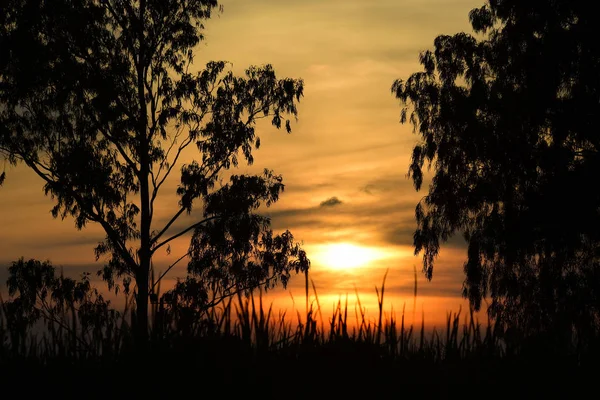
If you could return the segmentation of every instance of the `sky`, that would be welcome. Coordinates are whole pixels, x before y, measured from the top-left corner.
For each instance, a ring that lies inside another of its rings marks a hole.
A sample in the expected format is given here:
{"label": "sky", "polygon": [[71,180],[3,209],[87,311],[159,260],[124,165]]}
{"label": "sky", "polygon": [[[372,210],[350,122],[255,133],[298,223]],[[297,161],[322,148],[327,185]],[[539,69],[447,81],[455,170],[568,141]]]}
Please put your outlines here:
{"label": "sky", "polygon": [[[436,263],[432,281],[428,282],[421,273],[421,257],[413,255],[412,236],[416,226],[414,211],[416,204],[426,193],[428,181],[418,193],[406,175],[412,148],[418,139],[410,125],[399,124],[400,106],[390,91],[393,82],[420,70],[418,56],[421,51],[431,49],[436,35],[469,31],[468,12],[483,4],[482,0],[226,0],[221,2],[225,11],[206,22],[206,39],[196,50],[194,68],[199,69],[210,60],[228,60],[239,75],[250,65],[272,64],[279,77],[303,78],[305,89],[299,107],[298,121],[292,123],[292,134],[276,130],[267,123],[258,124],[257,132],[262,141],[252,166],[241,165],[236,173],[257,173],[268,167],[284,177],[285,190],[278,203],[260,211],[271,217],[274,230],[280,232],[289,229],[307,252],[312,264],[310,275],[317,290],[320,305],[327,311],[341,298],[354,305],[357,292],[368,313],[376,311],[375,286],[380,286],[387,269],[385,308],[400,313],[404,306],[408,315],[425,313],[427,324],[442,324],[447,312],[469,307],[461,295],[466,249],[461,238],[452,238],[442,249]],[[77,232],[73,219],[53,219],[50,213],[53,201],[44,195],[41,180],[25,167],[6,166],[7,179],[0,191],[0,283],[6,280],[5,266],[20,257],[48,260],[71,275],[100,269],[103,261],[95,262],[93,248],[104,235],[96,225]],[[296,278],[286,287],[272,291],[267,295],[279,308],[286,309],[304,305],[304,278]],[[157,206],[157,225],[167,220],[176,207],[176,179],[165,185]],[[159,272],[186,251],[189,241],[188,237],[173,244],[171,254],[157,254],[153,264]],[[185,275],[184,263],[167,276],[166,285]],[[199,155],[189,151],[182,162],[188,162]],[[413,298],[416,267],[417,271],[417,300]]]}

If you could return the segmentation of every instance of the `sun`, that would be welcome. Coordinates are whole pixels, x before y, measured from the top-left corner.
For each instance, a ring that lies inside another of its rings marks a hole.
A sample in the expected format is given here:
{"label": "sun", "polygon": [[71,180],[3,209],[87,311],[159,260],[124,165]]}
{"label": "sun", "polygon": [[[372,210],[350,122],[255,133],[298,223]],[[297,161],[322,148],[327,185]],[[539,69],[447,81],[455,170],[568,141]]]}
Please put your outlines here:
{"label": "sun", "polygon": [[381,254],[375,249],[348,243],[325,244],[318,255],[319,261],[327,268],[339,270],[356,268],[366,266],[371,262],[381,258]]}

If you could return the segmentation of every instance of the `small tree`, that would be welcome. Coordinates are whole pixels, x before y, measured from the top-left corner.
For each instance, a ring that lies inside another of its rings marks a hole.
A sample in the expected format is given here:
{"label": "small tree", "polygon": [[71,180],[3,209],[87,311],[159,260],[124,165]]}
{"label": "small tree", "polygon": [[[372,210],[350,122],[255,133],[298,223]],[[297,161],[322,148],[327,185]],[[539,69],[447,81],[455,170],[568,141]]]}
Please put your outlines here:
{"label": "small tree", "polygon": [[[83,273],[80,279],[76,280],[56,274],[55,268],[48,261],[28,260],[21,258],[8,268],[9,276],[7,281],[9,300],[0,302],[0,343],[7,341],[15,355],[24,355],[36,350],[27,347],[31,339],[31,332],[41,318],[54,342],[52,347],[57,348],[75,358],[82,355],[81,350],[86,350],[85,355],[93,354],[97,356],[110,354],[120,347],[124,338],[116,335],[121,315],[110,307],[110,301],[105,300],[100,292],[91,286],[88,273]],[[7,323],[6,333],[2,332],[2,317]]]}
{"label": "small tree", "polygon": [[482,7],[471,11],[470,20],[477,37],[464,33],[436,37],[434,51],[424,51],[419,60],[425,69],[393,84],[392,91],[403,105],[401,122],[410,121],[422,139],[413,149],[409,173],[417,190],[422,186],[424,165],[433,166],[433,176],[428,193],[416,208],[417,229],[414,236],[415,252],[423,251],[424,271],[429,279],[442,241],[455,233],[462,233],[468,243],[464,294],[478,310],[483,298],[490,295],[492,300],[489,310],[499,326],[510,326],[522,332],[549,332],[570,340],[573,326],[581,333],[596,330],[600,313],[598,267],[600,199],[593,183],[600,171],[597,115],[600,111],[600,48],[594,32],[598,31],[591,3],[584,1],[550,1],[490,0]]}
{"label": "small tree", "polygon": [[[283,189],[282,178],[267,169],[261,176],[232,175],[228,182],[222,182],[222,173],[242,161],[252,164],[252,150],[261,144],[254,127],[257,119],[269,117],[273,125],[291,132],[289,117],[298,115],[296,105],[303,93],[303,81],[277,78],[271,66],[248,68],[244,77],[235,77],[224,62],[210,62],[198,73],[190,73],[195,47],[202,39],[203,23],[218,7],[217,0],[54,0],[50,2],[31,0],[5,0],[0,18],[0,148],[12,162],[22,162],[43,179],[45,192],[57,201],[52,211],[53,217],[73,217],[79,230],[91,222],[101,225],[107,236],[95,249],[96,257],[109,256],[102,275],[112,289],[120,278],[126,290],[132,280],[135,284],[137,311],[136,336],[144,342],[147,337],[151,260],[159,249],[168,250],[171,241],[191,233],[190,270],[208,292],[218,287],[224,296],[241,289],[281,280],[285,285],[291,271],[306,271],[310,263],[289,232],[277,237],[269,228],[269,220],[256,214],[258,207],[274,203]],[[197,147],[200,158],[182,166],[177,193],[180,201],[171,218],[162,226],[156,226],[155,205],[161,189],[182,156],[191,147]],[[186,227],[176,228],[181,216],[199,208],[201,217]]]}

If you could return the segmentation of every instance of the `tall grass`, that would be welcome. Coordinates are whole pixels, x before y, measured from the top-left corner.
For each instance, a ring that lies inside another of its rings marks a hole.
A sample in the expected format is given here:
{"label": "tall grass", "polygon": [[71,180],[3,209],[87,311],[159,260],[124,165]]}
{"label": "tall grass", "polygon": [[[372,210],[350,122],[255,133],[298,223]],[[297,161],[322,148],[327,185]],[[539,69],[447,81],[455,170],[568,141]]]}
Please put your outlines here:
{"label": "tall grass", "polygon": [[[80,398],[83,394],[89,394],[91,382],[98,399],[112,396],[141,398],[188,396],[191,387],[231,397],[259,393],[264,398],[305,398],[385,396],[394,390],[405,392],[407,387],[398,388],[397,381],[419,385],[418,395],[422,398],[452,398],[467,392],[450,391],[451,385],[465,381],[472,389],[474,384],[496,384],[496,393],[513,383],[522,384],[537,382],[538,387],[583,376],[579,371],[582,358],[533,364],[513,351],[508,352],[503,333],[488,319],[484,325],[480,323],[473,312],[448,312],[444,327],[427,332],[424,312],[418,327],[407,323],[405,306],[397,318],[393,309],[385,307],[385,277],[377,289],[377,318],[370,320],[357,292],[354,308],[349,303],[348,296],[340,297],[330,314],[325,314],[313,281],[305,279],[306,308],[293,314],[288,310],[274,311],[273,304],[265,304],[262,290],[258,289],[245,294],[240,292],[215,306],[203,310],[167,305],[157,294],[151,307],[150,348],[141,355],[133,345],[131,327],[133,295],[128,297],[124,309],[119,313],[106,309],[106,303],[89,301],[58,307],[47,304],[39,324],[29,325],[25,315],[15,312],[14,299],[4,300],[0,297],[0,387],[4,378],[9,385],[27,376],[30,382],[38,382],[29,389],[43,394],[58,381],[69,379],[71,396]],[[94,303],[97,308],[95,313],[81,313],[82,308],[92,308]],[[97,321],[90,321],[89,316],[97,316]],[[145,383],[140,387],[140,375]]]}
{"label": "tall grass", "polygon": [[[475,384],[495,385],[493,394],[513,395],[510,386],[533,385],[557,396],[549,384],[568,381],[584,383],[583,366],[595,365],[596,358],[578,355],[573,359],[544,359],[537,363],[519,353],[521,347],[507,346],[505,334],[488,318],[485,324],[480,323],[472,310],[447,313],[445,323],[440,329],[426,330],[426,316],[422,311],[420,325],[407,324],[405,306],[397,317],[393,307],[386,308],[386,275],[376,289],[377,309],[376,319],[370,319],[357,291],[354,307],[347,296],[340,297],[329,314],[324,311],[314,284],[306,275],[305,282],[306,305],[303,310],[274,310],[273,304],[266,304],[260,288],[245,294],[241,291],[212,307],[201,309],[163,302],[158,284],[151,308],[150,347],[141,354],[132,342],[133,295],[129,295],[121,312],[110,310],[109,303],[92,296],[81,302],[37,303],[40,319],[35,325],[27,319],[32,316],[20,313],[14,298],[0,301],[0,392],[18,390],[23,396],[44,395],[59,382],[69,381],[57,393],[64,397],[108,397],[159,398],[189,397],[190,391],[230,398],[259,394],[263,398],[378,398],[407,392],[409,387],[397,383],[417,384],[419,398],[451,398],[478,393]],[[457,383],[467,383],[469,391],[452,389]],[[31,384],[18,386],[25,375]]]}
{"label": "tall grass", "polygon": [[[357,293],[353,311],[347,296],[340,298],[330,314],[325,318],[314,283],[311,281],[314,300],[309,302],[309,280],[306,276],[306,313],[297,312],[295,316],[288,315],[288,311],[273,312],[273,304],[264,304],[262,290],[258,289],[247,294],[238,293],[219,305],[200,312],[184,308],[175,309],[167,306],[161,301],[151,302],[151,338],[153,346],[167,349],[182,341],[188,343],[209,338],[226,338],[237,341],[254,354],[276,353],[291,354],[309,349],[366,350],[376,357],[392,360],[417,358],[438,362],[448,359],[464,359],[476,355],[504,357],[504,348],[490,321],[483,327],[471,311],[463,317],[461,311],[447,314],[445,329],[426,333],[424,313],[420,326],[406,325],[404,307],[398,320],[393,309],[386,313],[385,302],[385,274],[381,286],[376,288],[378,311],[376,322],[369,319]],[[0,360],[29,359],[44,364],[53,359],[69,359],[74,361],[108,359],[116,360],[131,347],[131,296],[128,296],[124,310],[118,313],[99,307],[94,315],[99,321],[80,321],[82,307],[91,307],[92,303],[71,304],[58,308],[42,304],[40,308],[41,318],[37,324],[30,325],[24,316],[15,311],[14,303],[0,298]]]}

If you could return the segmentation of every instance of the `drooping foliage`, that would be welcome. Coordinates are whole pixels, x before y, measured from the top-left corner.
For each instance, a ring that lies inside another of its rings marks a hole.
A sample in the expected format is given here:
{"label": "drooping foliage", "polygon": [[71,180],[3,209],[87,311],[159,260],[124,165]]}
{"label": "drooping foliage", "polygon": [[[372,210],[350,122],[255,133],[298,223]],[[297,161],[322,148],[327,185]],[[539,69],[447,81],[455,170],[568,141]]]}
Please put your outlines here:
{"label": "drooping foliage", "polygon": [[394,83],[392,91],[402,104],[401,123],[409,121],[422,139],[413,149],[409,173],[417,191],[428,178],[425,168],[433,168],[428,193],[416,208],[417,229],[414,235],[415,252],[423,252],[423,268],[428,278],[432,277],[434,262],[442,243],[454,234],[462,234],[468,243],[468,257],[465,266],[464,294],[478,310],[484,298],[491,297],[490,313],[502,324],[527,332],[557,332],[569,339],[575,327],[579,333],[596,329],[600,311],[598,257],[600,234],[600,198],[594,184],[600,171],[599,145],[600,79],[600,42],[596,39],[599,29],[592,3],[578,0],[490,0],[483,7],[471,11],[470,20],[475,33],[437,36],[432,51],[424,51],[419,58],[424,70]]}

